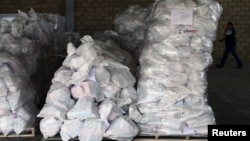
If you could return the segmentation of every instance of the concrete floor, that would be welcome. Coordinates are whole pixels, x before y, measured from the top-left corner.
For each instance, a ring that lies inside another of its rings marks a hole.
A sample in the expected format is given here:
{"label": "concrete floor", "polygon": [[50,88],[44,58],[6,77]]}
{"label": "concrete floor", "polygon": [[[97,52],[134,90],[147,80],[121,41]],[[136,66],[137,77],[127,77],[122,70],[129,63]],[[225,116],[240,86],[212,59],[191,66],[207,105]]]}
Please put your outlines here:
{"label": "concrete floor", "polygon": [[[243,61],[244,67],[241,69],[236,69],[237,63],[232,59],[228,59],[223,69],[219,69],[214,66],[220,61],[214,60],[213,66],[210,66],[207,72],[208,90],[208,96],[209,104],[212,108],[214,112],[217,124],[250,124],[250,66],[250,61]],[[0,141],[41,141],[42,135],[38,132],[34,138],[0,138]]]}
{"label": "concrete floor", "polygon": [[250,61],[243,61],[244,67],[241,69],[236,69],[237,63],[232,59],[228,59],[223,69],[214,67],[219,61],[215,60],[213,66],[210,67],[207,73],[208,87],[208,93],[209,103],[214,111],[217,124],[250,124]]}

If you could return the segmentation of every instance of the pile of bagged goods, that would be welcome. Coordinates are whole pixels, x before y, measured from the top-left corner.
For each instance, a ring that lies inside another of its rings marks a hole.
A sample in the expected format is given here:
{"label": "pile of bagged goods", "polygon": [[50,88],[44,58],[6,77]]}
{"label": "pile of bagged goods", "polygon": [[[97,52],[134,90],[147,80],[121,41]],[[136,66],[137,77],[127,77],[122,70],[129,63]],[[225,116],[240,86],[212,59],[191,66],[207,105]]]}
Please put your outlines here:
{"label": "pile of bagged goods", "polygon": [[[56,39],[57,43],[58,43],[59,38],[62,38],[62,34],[64,30],[62,26],[58,25],[58,22],[62,22],[64,18],[58,15],[45,13],[43,14],[37,13],[32,9],[27,13],[18,10],[18,14],[13,15],[9,17],[7,16],[0,19],[0,91],[1,89],[0,99],[1,103],[0,108],[0,131],[5,136],[13,132],[18,135],[26,128],[34,126],[37,119],[39,99],[42,96],[37,93],[32,81],[31,80],[31,75],[37,74],[37,70],[39,70],[39,58],[41,58],[41,47],[49,47],[53,48]],[[50,58],[43,58],[44,63],[49,61],[44,61]],[[50,52],[46,55],[50,54],[54,55],[54,52]],[[41,68],[47,71],[46,68]]]}
{"label": "pile of bagged goods", "polygon": [[[207,68],[211,65],[213,60],[211,55],[213,47],[212,41],[216,38],[217,24],[222,12],[222,8],[216,1],[197,1],[189,0],[185,1],[177,0],[158,0],[147,9],[136,6],[132,6],[127,10],[117,16],[115,20],[117,32],[107,31],[98,35],[97,41],[90,36],[86,35],[81,39],[82,43],[78,48],[69,43],[67,49],[68,54],[61,67],[55,72],[50,89],[47,96],[45,105],[38,115],[42,119],[40,125],[41,132],[45,138],[52,137],[58,134],[66,141],[72,138],[79,137],[79,140],[102,140],[104,137],[117,140],[131,140],[138,135],[194,135],[199,136],[207,134],[207,125],[216,123],[213,112],[211,108],[207,103],[206,91],[207,85],[206,74]],[[116,53],[124,49],[129,52],[140,48],[139,54],[140,72],[137,82],[132,74],[128,63],[125,63],[123,55]],[[141,36],[132,36],[140,33]],[[143,23],[142,17],[146,18]],[[109,40],[109,36],[114,40]]]}
{"label": "pile of bagged goods", "polygon": [[[15,15],[11,20],[7,17],[0,19],[0,50],[9,52],[15,56],[19,57],[22,64],[26,67],[29,74],[33,74],[36,70],[38,66],[38,58],[40,54],[41,47],[51,47],[57,48],[52,44],[58,43],[58,40],[61,39],[64,34],[64,25],[63,27],[64,19],[61,15],[42,13],[37,13],[31,8],[28,13],[18,10],[18,14]],[[47,52],[47,56],[50,53],[50,52]]]}
{"label": "pile of bagged goods", "polygon": [[137,123],[139,130],[139,134],[146,135],[207,135],[207,125],[215,124],[214,114],[207,102],[207,83],[206,74],[208,67],[212,64],[213,60],[211,55],[213,48],[213,42],[216,37],[217,25],[223,9],[218,3],[212,0],[159,0],[154,3],[147,19],[147,29],[145,45],[140,56],[140,73],[137,90],[138,94],[138,98],[136,105],[143,117]]}
{"label": "pile of bagged goods", "polygon": [[[113,58],[114,55],[108,51],[111,47],[100,40],[94,40],[90,35],[85,35],[81,40],[82,44],[77,48],[71,43],[68,44],[67,51],[67,56],[63,62],[61,67],[56,71],[52,80],[52,84],[46,98],[46,103],[38,115],[38,117],[42,118],[40,124],[40,129],[44,137],[45,138],[52,137],[60,133],[61,138],[66,141],[72,138],[79,137],[79,140],[102,140],[104,137],[117,140],[131,140],[138,134],[138,128],[132,119],[134,115],[129,114],[130,110],[135,108],[134,104],[137,99],[137,94],[134,87],[136,80],[130,71],[129,67],[124,64],[123,59],[133,59],[125,54],[122,56],[117,56],[114,58],[123,58],[120,62]],[[117,51],[117,55],[121,55]]]}
{"label": "pile of bagged goods", "polygon": [[[117,31],[107,31],[97,34],[93,37],[86,35],[80,39],[81,43],[77,47],[70,41],[67,46],[67,54],[60,67],[55,71],[42,109],[38,112],[33,103],[35,94],[27,79],[35,67],[37,49],[33,47],[34,43],[50,44],[55,37],[61,36],[53,31],[58,20],[57,16],[37,14],[32,8],[27,15],[19,10],[19,16],[10,23],[6,21],[0,21],[1,42],[0,47],[20,58],[19,54],[28,54],[21,56],[26,61],[16,62],[13,56],[7,53],[1,53],[0,87],[2,91],[0,99],[3,103],[0,107],[0,131],[6,135],[14,130],[18,135],[25,126],[27,121],[34,121],[33,115],[37,113],[37,117],[41,118],[40,125],[40,130],[44,138],[48,138],[58,135],[65,141],[78,137],[80,141],[91,140],[100,141],[106,138],[117,140],[131,140],[138,135],[193,135],[198,136],[207,135],[207,125],[215,124],[214,114],[207,102],[207,84],[206,73],[213,60],[211,55],[213,48],[213,42],[216,37],[217,25],[223,10],[219,3],[213,0],[157,0],[146,9],[135,4],[116,16],[114,22]],[[139,74],[135,73],[137,65],[139,65]],[[16,124],[16,122],[25,122],[25,124]],[[22,69],[22,64],[28,69]],[[44,21],[51,21],[51,25]],[[42,20],[46,17],[51,20]],[[28,61],[27,57],[31,58],[32,61]],[[32,116],[28,116],[30,111]]]}
{"label": "pile of bagged goods", "polygon": [[28,75],[27,71],[19,61],[16,57],[6,52],[0,52],[0,104],[0,132],[5,136],[12,132],[18,135],[29,126],[33,126],[36,120],[36,116],[38,112],[38,110],[36,107],[35,95],[35,91],[32,85]]}
{"label": "pile of bagged goods", "polygon": [[116,16],[114,21],[116,29],[121,38],[123,46],[126,49],[137,53],[135,58],[139,58],[139,68],[137,89],[138,97],[136,104],[141,116],[136,122],[139,128],[139,135],[207,135],[207,125],[215,123],[213,111],[207,103],[207,87],[206,72],[208,67],[212,64],[213,60],[211,55],[213,48],[213,41],[216,39],[217,25],[223,10],[219,3],[213,0],[185,0],[158,0],[147,8],[144,8],[137,5],[131,6],[126,10]]}

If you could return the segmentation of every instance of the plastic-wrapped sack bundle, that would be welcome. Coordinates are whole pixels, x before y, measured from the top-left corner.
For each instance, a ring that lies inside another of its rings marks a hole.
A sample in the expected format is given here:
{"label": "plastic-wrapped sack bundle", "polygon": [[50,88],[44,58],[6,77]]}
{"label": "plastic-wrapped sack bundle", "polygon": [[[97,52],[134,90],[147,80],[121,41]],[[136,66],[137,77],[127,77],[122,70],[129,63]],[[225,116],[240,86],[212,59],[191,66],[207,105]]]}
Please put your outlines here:
{"label": "plastic-wrapped sack bundle", "polygon": [[14,132],[18,135],[22,132],[28,127],[33,127],[36,120],[36,114],[38,113],[38,109],[36,106],[36,94],[32,85],[29,79],[28,74],[26,70],[21,64],[16,57],[6,52],[0,52],[0,92],[1,90],[0,99],[1,103],[0,108],[0,130],[6,137],[10,132]]}
{"label": "plastic-wrapped sack bundle", "polygon": [[26,23],[28,23],[29,19],[28,15],[22,11],[18,10],[18,14],[16,15],[12,21],[8,21],[8,25],[6,25],[6,22],[4,22],[4,19],[0,21],[5,24],[2,24],[2,31],[4,32],[0,32],[1,36],[0,37],[0,49],[8,52],[18,57],[21,62],[28,71],[29,75],[33,73],[37,67],[37,60],[39,51],[38,48],[33,39],[23,35],[24,33],[24,28]]}
{"label": "plastic-wrapped sack bundle", "polygon": [[207,102],[206,92],[207,88],[206,71],[213,61],[211,54],[213,47],[212,42],[216,39],[217,24],[223,10],[219,3],[213,0],[205,1],[200,0],[196,1],[192,0],[159,0],[154,3],[150,13],[146,20],[148,28],[146,40],[147,40],[140,57],[140,73],[137,90],[139,96],[136,105],[139,111],[142,115],[137,118],[137,123],[140,129],[138,134],[147,135],[207,135],[207,125],[211,124],[215,124],[214,114]]}
{"label": "plastic-wrapped sack bundle", "polygon": [[[0,19],[0,49],[6,51],[7,51],[16,56],[18,56],[22,64],[27,68],[29,75],[33,74],[36,70],[38,66],[38,58],[41,58],[40,50],[41,52],[40,47],[49,46],[53,49],[55,45],[62,45],[62,39],[64,38],[64,17],[54,14],[50,14],[44,13],[40,14],[36,13],[32,8],[28,11],[28,14],[18,9],[18,13],[15,15],[13,20],[9,21],[5,19]],[[58,48],[55,47],[55,51],[59,53]],[[64,45],[66,45],[65,41],[63,41]],[[46,52],[46,56],[48,56],[48,52]]]}
{"label": "plastic-wrapped sack bundle", "polygon": [[138,5],[133,5],[124,11],[116,15],[114,20],[115,28],[117,32],[119,35],[121,43],[121,47],[126,50],[132,53],[136,60],[138,60],[141,49],[143,46],[145,37],[146,25],[145,19],[147,16],[147,15],[149,12],[147,8],[142,7]]}
{"label": "plastic-wrapped sack bundle", "polygon": [[[132,139],[138,133],[138,129],[134,122],[129,117],[129,112],[130,106],[136,102],[137,94],[134,86],[136,81],[129,69],[126,65],[122,64],[106,54],[113,54],[105,48],[100,47],[100,41],[96,41],[90,36],[86,35],[81,39],[82,45],[81,43],[77,49],[72,43],[68,43],[67,52],[67,56],[63,62],[61,67],[55,72],[50,89],[47,94],[46,103],[40,112],[37,116],[43,118],[40,124],[40,128],[44,138],[52,137],[60,133],[60,135],[64,141],[67,141],[78,136],[80,141],[90,140],[93,141],[100,141],[105,137],[119,140]],[[126,130],[127,134],[119,134]],[[125,124],[121,128],[119,124]],[[66,130],[74,128],[74,131]],[[122,117],[126,114],[126,118]]]}
{"label": "plastic-wrapped sack bundle", "polygon": [[3,33],[10,32],[11,28],[11,25],[9,21],[4,19],[2,20],[0,20],[0,33]]}
{"label": "plastic-wrapped sack bundle", "polygon": [[17,38],[12,35],[9,33],[5,33],[1,34],[0,32],[0,49],[4,51],[8,52],[14,55],[19,58],[20,61],[23,65],[28,71],[29,74],[32,74],[36,67],[37,63],[36,63],[38,56],[38,50],[35,46],[35,43],[31,40],[25,37],[19,37]]}
{"label": "plastic-wrapped sack bundle", "polygon": [[17,15],[11,23],[11,34],[15,37],[19,37],[24,36],[30,39],[32,39],[42,44],[49,44],[50,40],[53,40],[52,34],[53,30],[51,23],[47,22],[46,19],[43,18],[31,8],[27,13],[24,12],[20,10],[18,10],[18,14]]}

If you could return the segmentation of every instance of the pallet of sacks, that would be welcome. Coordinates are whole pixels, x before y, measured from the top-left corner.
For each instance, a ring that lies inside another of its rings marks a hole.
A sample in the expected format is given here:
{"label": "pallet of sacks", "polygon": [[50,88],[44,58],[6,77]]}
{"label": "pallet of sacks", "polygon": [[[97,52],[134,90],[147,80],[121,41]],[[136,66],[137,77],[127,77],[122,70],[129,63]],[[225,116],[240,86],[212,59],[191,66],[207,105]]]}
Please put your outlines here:
{"label": "pallet of sacks", "polygon": [[134,104],[137,98],[136,91],[134,87],[136,80],[127,66],[114,59],[104,51],[105,46],[87,34],[81,40],[81,46],[75,47],[73,43],[68,43],[67,52],[67,56],[63,62],[61,67],[55,72],[50,89],[47,94],[46,102],[39,114],[38,117],[42,118],[40,124],[40,129],[44,139],[51,139],[59,134],[62,140],[67,141],[76,137],[80,140],[93,140],[100,141],[106,138],[117,140],[131,140],[137,135],[138,129],[132,118],[136,118],[136,115],[130,113],[131,109],[135,108]]}
{"label": "pallet of sacks", "polygon": [[36,105],[36,95],[35,90],[29,78],[28,72],[22,65],[16,57],[7,52],[0,52],[0,98],[0,137],[17,137],[21,136],[30,137],[34,136],[35,132],[36,115],[39,113],[38,109]]}
{"label": "pallet of sacks", "polygon": [[[147,8],[137,6],[131,6],[126,10],[116,16],[114,22],[118,33],[125,44],[130,50],[129,45],[132,44],[140,48],[139,55],[139,64],[140,66],[137,87],[138,98],[135,105],[142,117],[135,122],[139,129],[138,135],[153,136],[157,135],[176,136],[207,136],[208,131],[207,129],[209,124],[216,124],[212,108],[208,105],[207,92],[207,85],[206,73],[209,67],[214,62],[211,54],[213,50],[213,42],[216,38],[216,34],[219,20],[222,13],[223,9],[219,3],[213,0],[157,0]],[[134,52],[138,48],[132,48]],[[136,41],[142,42],[138,45]]]}

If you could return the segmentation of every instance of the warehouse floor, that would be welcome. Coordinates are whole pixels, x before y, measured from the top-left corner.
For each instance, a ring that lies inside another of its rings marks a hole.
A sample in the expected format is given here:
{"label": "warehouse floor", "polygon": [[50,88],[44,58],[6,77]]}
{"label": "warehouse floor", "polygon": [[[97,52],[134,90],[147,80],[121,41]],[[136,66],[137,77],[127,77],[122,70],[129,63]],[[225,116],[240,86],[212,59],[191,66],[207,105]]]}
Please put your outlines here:
{"label": "warehouse floor", "polygon": [[[207,72],[208,88],[208,97],[209,103],[213,110],[215,114],[216,122],[218,124],[250,124],[250,87],[249,83],[250,77],[250,61],[243,61],[244,68],[240,69],[236,69],[237,63],[232,59],[228,59],[223,69],[216,68],[215,66],[218,62],[218,60],[214,60],[214,64],[211,66]],[[0,141],[42,141],[42,135],[38,132],[34,138],[0,138]]]}
{"label": "warehouse floor", "polygon": [[209,69],[207,73],[208,87],[209,103],[214,111],[217,124],[250,124],[250,67],[250,61],[243,61],[244,67],[241,69],[236,69],[237,63],[232,59],[227,61],[225,65],[222,69],[214,67],[219,61],[215,60],[213,66]]}

